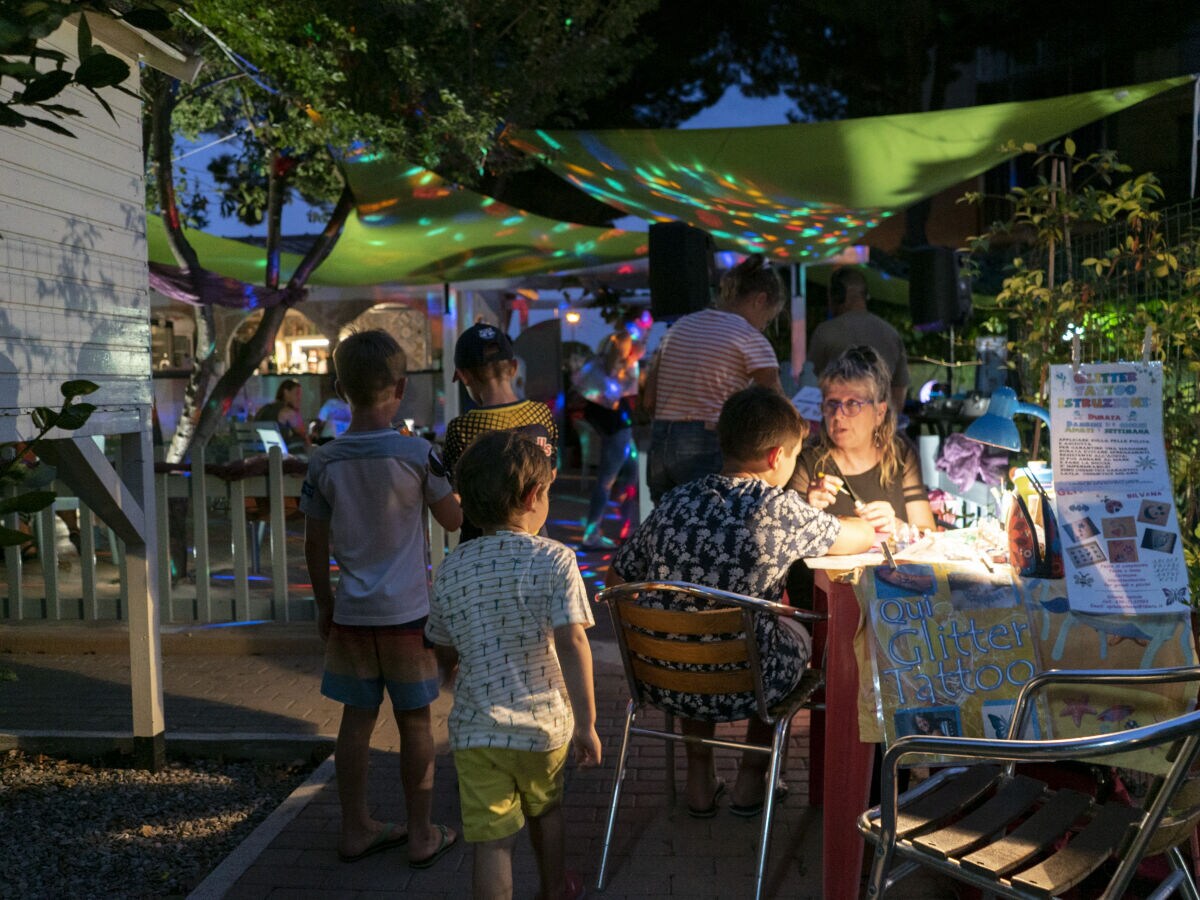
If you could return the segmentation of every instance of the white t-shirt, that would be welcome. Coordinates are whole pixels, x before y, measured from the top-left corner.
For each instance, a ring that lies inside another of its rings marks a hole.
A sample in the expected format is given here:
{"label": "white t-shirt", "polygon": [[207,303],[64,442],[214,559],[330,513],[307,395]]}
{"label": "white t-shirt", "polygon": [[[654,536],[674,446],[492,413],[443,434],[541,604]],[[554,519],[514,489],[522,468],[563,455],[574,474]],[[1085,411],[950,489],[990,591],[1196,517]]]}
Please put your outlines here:
{"label": "white t-shirt", "polygon": [[450,744],[454,750],[485,747],[542,752],[560,747],[571,738],[573,719],[553,641],[553,629],[577,623],[589,628],[594,622],[574,551],[551,539],[522,533],[502,532],[477,538],[457,547],[438,568],[426,635],[432,643],[456,648],[460,658],[454,705],[449,717]]}
{"label": "white t-shirt", "polygon": [[777,369],[779,364],[770,342],[741,315],[717,309],[707,309],[681,317],[663,337],[656,366],[657,396],[654,416],[655,420],[717,422],[722,405],[729,396],[749,386],[751,372],[764,369]]}
{"label": "white t-shirt", "polygon": [[334,604],[334,621],[342,625],[373,626],[404,624],[429,614],[429,553],[426,535],[426,509],[452,492],[439,457],[429,442],[388,429],[365,432],[351,432],[312,450],[299,506],[306,515],[330,521],[332,553],[340,569]]}

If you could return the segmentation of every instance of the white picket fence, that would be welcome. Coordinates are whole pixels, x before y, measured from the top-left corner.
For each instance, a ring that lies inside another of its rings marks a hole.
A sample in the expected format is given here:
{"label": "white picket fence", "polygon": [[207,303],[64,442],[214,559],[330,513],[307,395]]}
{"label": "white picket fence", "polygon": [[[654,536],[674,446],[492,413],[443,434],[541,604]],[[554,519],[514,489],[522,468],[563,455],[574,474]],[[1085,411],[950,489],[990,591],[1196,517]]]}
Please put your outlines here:
{"label": "white picket fence", "polygon": [[[283,473],[283,456],[277,447],[269,451],[266,475],[226,480],[205,472],[205,450],[196,447],[189,472],[156,473],[157,582],[162,622],[224,622],[312,620],[315,616],[312,595],[289,595],[286,498],[299,498],[303,477]],[[110,530],[107,535],[112,559],[120,568],[120,592],[115,596],[98,588],[94,514],[74,498],[60,496],[58,503],[39,514],[36,529],[44,596],[27,596],[23,586],[23,563],[18,548],[5,548],[6,577],[0,621],[33,619],[106,621],[124,619],[129,608],[122,547]],[[187,497],[193,536],[190,559],[195,581],[194,594],[173,583],[172,574],[169,499]],[[78,509],[79,521],[80,595],[64,596],[54,535],[57,509]],[[218,504],[228,508],[231,574],[219,573],[233,589],[214,585],[211,513]],[[265,499],[268,512],[261,540],[270,550],[262,559],[261,574],[252,573],[252,560],[257,560],[260,532],[247,517],[247,500]],[[435,569],[457,542],[457,533],[448,534],[429,516],[429,531],[432,565]],[[270,579],[270,595],[251,591],[251,577]],[[15,515],[5,524],[16,528]]]}

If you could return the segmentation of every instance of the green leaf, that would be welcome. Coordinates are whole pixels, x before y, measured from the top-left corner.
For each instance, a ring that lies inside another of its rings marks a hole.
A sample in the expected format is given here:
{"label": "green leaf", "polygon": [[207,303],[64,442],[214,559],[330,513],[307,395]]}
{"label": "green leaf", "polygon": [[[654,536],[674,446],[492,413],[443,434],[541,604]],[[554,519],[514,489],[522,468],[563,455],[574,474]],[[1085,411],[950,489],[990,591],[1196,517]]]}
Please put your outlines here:
{"label": "green leaf", "polygon": [[17,530],[4,527],[0,527],[0,547],[17,546],[29,542],[33,539],[31,535]]}
{"label": "green leaf", "polygon": [[27,79],[36,78],[40,74],[37,68],[30,63],[18,60],[0,60],[0,75],[7,75],[19,78]]}
{"label": "green leaf", "polygon": [[75,397],[88,395],[98,390],[99,386],[91,381],[79,379],[65,382],[61,387],[62,396],[69,399]]}
{"label": "green leaf", "polygon": [[29,83],[25,90],[16,96],[15,101],[25,104],[35,104],[55,96],[61,92],[72,80],[72,74],[64,70],[56,70],[45,73]]}
{"label": "green leaf", "polygon": [[56,427],[65,430],[76,430],[86,423],[91,414],[96,410],[96,405],[87,403],[76,403],[66,408],[61,414]]}
{"label": "green leaf", "polygon": [[56,495],[53,491],[31,491],[12,497],[0,500],[0,515],[15,513],[31,514],[38,512],[54,502]]}
{"label": "green leaf", "polygon": [[76,70],[75,79],[80,85],[92,89],[115,86],[130,76],[130,68],[125,62],[114,55],[107,53],[97,53],[84,60]]}
{"label": "green leaf", "polygon": [[60,116],[65,116],[82,117],[84,114],[79,110],[59,104],[39,104],[39,108],[44,111],[50,112]]}
{"label": "green leaf", "polygon": [[116,117],[111,107],[104,97],[96,90],[92,88],[88,88],[88,89],[95,99],[115,122],[116,121]]}
{"label": "green leaf", "polygon": [[1069,137],[1064,140],[1063,148],[1068,156],[1075,156],[1076,152],[1076,146],[1074,141]]}

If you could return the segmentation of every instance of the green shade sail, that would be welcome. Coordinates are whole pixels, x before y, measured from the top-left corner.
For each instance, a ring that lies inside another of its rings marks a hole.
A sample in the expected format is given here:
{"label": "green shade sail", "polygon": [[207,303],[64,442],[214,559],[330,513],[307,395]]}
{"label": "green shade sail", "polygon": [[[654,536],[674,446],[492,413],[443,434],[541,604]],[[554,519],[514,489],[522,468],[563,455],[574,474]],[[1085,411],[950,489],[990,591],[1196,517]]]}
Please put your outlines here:
{"label": "green shade sail", "polygon": [[782,261],[818,260],[837,252],[899,210],[983,172],[1017,154],[999,149],[1008,142],[1041,144],[1170,89],[1194,81],[1190,75],[1115,89],[1107,89],[1031,102],[1014,102],[942,111],[805,124],[728,129],[674,130],[546,131],[522,132],[512,142],[594,197],[635,216],[655,221],[680,220],[709,231],[720,245],[748,252],[763,252]]}
{"label": "green shade sail", "polygon": [[457,186],[422,168],[389,164],[364,154],[345,160],[344,171],[355,196],[357,213],[350,221],[329,259],[317,270],[323,284],[360,284],[387,281],[421,284],[503,278],[568,270],[634,259],[648,252],[646,234],[584,226],[541,217]]}
{"label": "green shade sail", "polygon": [[[593,199],[650,221],[681,220],[709,231],[723,248],[765,253],[781,261],[819,261],[854,243],[890,215],[1015,156],[1003,144],[1043,143],[1194,79],[1182,77],[1037,101],[1007,103],[943,111],[807,124],[725,129],[527,132],[512,141]],[[313,285],[348,286],[390,283],[418,285],[514,278],[630,261],[648,254],[646,234],[556,221],[454,185],[433,173],[361,148],[342,161],[357,207],[333,251],[310,279]],[[260,286],[265,268],[263,249],[199,232],[189,232],[203,265],[220,274]],[[151,217],[148,232],[150,261],[175,266],[158,218]],[[298,256],[283,254],[282,273],[285,280],[300,262]],[[526,192],[533,207],[539,191]]]}
{"label": "green shade sail", "polygon": [[[409,166],[363,165],[352,159],[346,163],[346,173],[359,205],[327,260],[316,271],[309,282],[314,285],[347,286],[393,283],[420,285],[511,278],[633,260],[648,253],[646,234],[584,226],[542,218],[453,185],[430,172]],[[264,249],[199,232],[188,233],[203,265],[217,273],[260,286],[265,270]],[[150,216],[148,224],[149,261],[175,266],[159,217]],[[298,255],[282,254],[282,280],[286,280],[301,260]]]}

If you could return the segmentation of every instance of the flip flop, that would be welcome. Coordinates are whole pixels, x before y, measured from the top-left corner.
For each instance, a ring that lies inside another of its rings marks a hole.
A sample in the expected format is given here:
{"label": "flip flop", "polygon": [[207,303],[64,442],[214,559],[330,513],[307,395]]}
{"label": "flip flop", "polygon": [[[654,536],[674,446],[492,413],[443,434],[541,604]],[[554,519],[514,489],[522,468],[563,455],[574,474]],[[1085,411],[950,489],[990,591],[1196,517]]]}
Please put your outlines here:
{"label": "flip flop", "polygon": [[422,859],[409,861],[409,867],[415,869],[425,869],[432,866],[455,845],[458,839],[458,834],[450,837],[448,828],[443,825],[434,825],[440,831],[441,839],[438,848],[430,855]]}
{"label": "flip flop", "polygon": [[718,808],[718,800],[724,792],[726,788],[726,783],[721,779],[717,779],[715,788],[710,802],[708,806],[704,808],[698,808],[688,805],[688,813],[691,817],[701,819],[711,818],[716,815]]}
{"label": "flip flop", "polygon": [[392,848],[406,845],[408,841],[408,834],[394,834],[396,827],[395,823],[386,823],[367,847],[358,854],[345,854],[338,852],[339,860],[344,863],[350,863],[358,861],[375,854]]}
{"label": "flip flop", "polygon": [[[729,809],[732,814],[746,818],[752,818],[760,815],[763,811],[765,803],[765,799],[755,804],[740,805],[731,803]],[[789,792],[788,784],[781,782],[775,789],[774,799],[776,804],[778,804],[785,800]]]}

